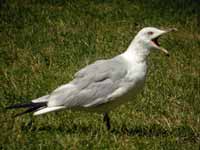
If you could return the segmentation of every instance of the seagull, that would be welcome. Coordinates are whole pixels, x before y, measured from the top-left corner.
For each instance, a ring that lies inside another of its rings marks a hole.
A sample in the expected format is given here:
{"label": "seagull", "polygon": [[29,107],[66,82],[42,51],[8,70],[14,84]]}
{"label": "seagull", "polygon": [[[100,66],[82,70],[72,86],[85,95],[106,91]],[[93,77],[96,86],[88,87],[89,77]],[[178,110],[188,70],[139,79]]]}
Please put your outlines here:
{"label": "seagull", "polygon": [[102,113],[104,117],[103,119],[106,124],[108,130],[111,128],[108,113],[114,108],[129,101],[133,101],[138,92],[141,90],[144,85],[145,80],[147,73],[147,58],[151,50],[160,50],[169,55],[167,50],[160,46],[158,39],[163,35],[167,33],[172,31],[176,31],[176,28],[162,30],[154,27],[145,27],[139,31],[130,44],[126,51],[121,54],[109,59],[98,60],[91,64],[85,67],[80,70],[74,75],[74,79],[68,83],[60,86],[53,91],[49,94],[38,98],[33,100],[29,103],[21,104],[15,104],[8,107],[6,109],[23,108],[27,108],[26,111],[20,113],[14,116],[19,116],[33,111],[33,115],[39,115],[60,110],[66,109],[77,110],[81,110],[93,112]]}

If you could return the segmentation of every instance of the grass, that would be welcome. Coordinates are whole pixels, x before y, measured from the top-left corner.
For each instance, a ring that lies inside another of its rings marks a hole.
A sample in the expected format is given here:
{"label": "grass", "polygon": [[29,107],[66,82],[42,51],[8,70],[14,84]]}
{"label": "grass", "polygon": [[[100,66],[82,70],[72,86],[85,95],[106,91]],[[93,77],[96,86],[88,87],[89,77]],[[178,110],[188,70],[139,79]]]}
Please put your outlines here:
{"label": "grass", "polygon": [[[142,0],[129,1],[114,0],[97,0],[93,1],[81,0],[79,2],[71,1],[46,0],[20,1],[9,0],[0,5],[0,103],[0,120],[1,124],[0,133],[0,149],[122,149],[200,149],[200,90],[199,70],[200,28],[199,1],[190,0],[186,1],[178,0],[158,1]],[[152,53],[149,58],[149,70],[146,85],[142,93],[131,103],[122,106],[112,111],[110,115],[112,128],[111,132],[107,132],[101,115],[88,113],[67,111],[52,113],[42,116],[34,117],[30,114],[17,118],[11,118],[19,110],[11,111],[4,110],[4,107],[15,103],[28,102],[33,99],[48,93],[60,85],[66,83],[72,79],[75,72],[81,68],[97,59],[106,58],[110,58],[124,51],[127,47],[134,36],[141,28],[146,26],[154,26],[164,28],[176,27],[180,30],[176,33],[166,36],[161,39],[162,45],[170,51],[171,57],[166,57],[161,53]]]}

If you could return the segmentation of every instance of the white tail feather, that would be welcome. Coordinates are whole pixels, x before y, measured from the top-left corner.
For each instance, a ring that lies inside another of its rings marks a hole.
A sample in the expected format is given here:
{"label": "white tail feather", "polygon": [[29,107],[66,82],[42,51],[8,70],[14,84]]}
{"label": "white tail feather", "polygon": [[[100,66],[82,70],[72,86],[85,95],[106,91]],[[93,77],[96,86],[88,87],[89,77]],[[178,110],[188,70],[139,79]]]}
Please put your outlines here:
{"label": "white tail feather", "polygon": [[39,98],[32,100],[33,103],[45,102],[49,101],[48,100],[49,95],[44,95],[46,96],[43,96]]}
{"label": "white tail feather", "polygon": [[33,113],[35,114],[32,115],[41,115],[46,113],[60,110],[65,108],[65,106],[57,106],[55,107],[47,107],[39,110]]}

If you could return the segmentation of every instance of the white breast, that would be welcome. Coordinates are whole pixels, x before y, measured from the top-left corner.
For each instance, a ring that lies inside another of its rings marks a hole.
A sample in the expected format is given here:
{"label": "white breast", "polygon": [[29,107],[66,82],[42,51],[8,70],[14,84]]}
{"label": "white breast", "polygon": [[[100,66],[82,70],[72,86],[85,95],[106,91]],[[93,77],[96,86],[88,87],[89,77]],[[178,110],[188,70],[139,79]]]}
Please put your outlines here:
{"label": "white breast", "polygon": [[122,87],[122,91],[123,90],[124,90],[123,88],[127,88],[125,89],[127,92],[122,95],[118,97],[117,97],[111,101],[108,101],[110,102],[104,104],[97,107],[96,110],[102,112],[108,111],[112,109],[117,107],[118,106],[127,102],[127,101],[131,101],[134,100],[135,97],[143,87],[144,85],[146,73],[147,68],[146,63],[139,63],[130,69],[129,70],[125,78],[128,82],[126,84],[128,83],[130,85],[127,87]]}
{"label": "white breast", "polygon": [[147,68],[146,63],[144,62],[136,64],[132,65],[135,66],[131,68],[128,73],[126,78],[127,78],[130,84],[129,90],[128,90],[127,94],[125,94],[123,98],[127,100],[127,101],[130,100],[134,99],[134,98],[141,89],[143,88],[146,76]]}

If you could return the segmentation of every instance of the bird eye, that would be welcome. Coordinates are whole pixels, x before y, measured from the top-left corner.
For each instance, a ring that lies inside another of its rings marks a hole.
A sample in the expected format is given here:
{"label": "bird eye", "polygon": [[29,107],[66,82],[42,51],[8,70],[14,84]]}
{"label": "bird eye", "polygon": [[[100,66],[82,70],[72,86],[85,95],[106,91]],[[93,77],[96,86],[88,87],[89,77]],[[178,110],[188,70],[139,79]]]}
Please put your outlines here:
{"label": "bird eye", "polygon": [[148,35],[153,35],[153,33],[154,32],[150,31],[149,30]]}

